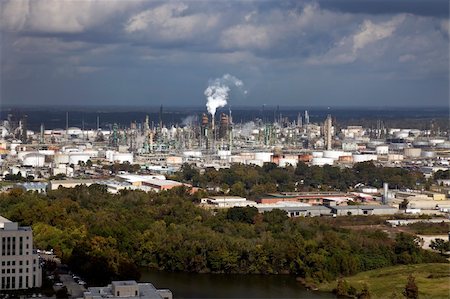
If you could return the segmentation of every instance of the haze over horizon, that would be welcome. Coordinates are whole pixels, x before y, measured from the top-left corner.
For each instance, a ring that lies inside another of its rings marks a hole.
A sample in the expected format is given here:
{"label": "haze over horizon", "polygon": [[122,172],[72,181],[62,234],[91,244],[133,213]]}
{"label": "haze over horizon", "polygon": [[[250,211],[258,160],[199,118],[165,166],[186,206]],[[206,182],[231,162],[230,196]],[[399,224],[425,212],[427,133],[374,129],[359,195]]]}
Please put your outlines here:
{"label": "haze over horizon", "polygon": [[449,107],[449,2],[444,0],[390,0],[243,1],[101,1],[11,0],[0,2],[0,58],[1,66],[0,89],[0,106],[130,106],[204,106],[206,102],[204,93],[209,81],[228,73],[243,81],[247,94],[231,91],[228,104],[232,106],[267,106],[372,107]]}

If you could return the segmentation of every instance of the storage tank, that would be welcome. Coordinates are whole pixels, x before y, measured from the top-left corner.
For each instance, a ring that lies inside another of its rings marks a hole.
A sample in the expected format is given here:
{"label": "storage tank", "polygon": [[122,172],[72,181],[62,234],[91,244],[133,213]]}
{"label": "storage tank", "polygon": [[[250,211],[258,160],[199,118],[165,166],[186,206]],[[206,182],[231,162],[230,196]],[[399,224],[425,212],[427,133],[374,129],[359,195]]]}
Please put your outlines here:
{"label": "storage tank", "polygon": [[338,160],[339,162],[344,163],[352,163],[353,161],[353,156],[351,155],[347,156],[340,156]]}
{"label": "storage tank", "polygon": [[333,165],[334,161],[333,159],[329,158],[319,157],[315,157],[317,158],[313,158],[311,163],[312,165],[321,166],[328,164],[329,165]]}
{"label": "storage tank", "polygon": [[313,158],[314,157],[310,154],[301,154],[303,155],[299,155],[298,160],[304,162],[310,162]]}
{"label": "storage tank", "polygon": [[245,162],[245,158],[241,156],[231,156],[231,162],[234,163],[240,163],[244,164]]}
{"label": "storage tank", "polygon": [[374,149],[378,146],[384,144],[384,141],[378,140],[373,140],[367,143],[367,148]]}
{"label": "storage tank", "polygon": [[60,153],[59,154],[55,154],[54,159],[55,164],[68,164],[69,162],[69,155],[64,153],[65,154]]}
{"label": "storage tank", "polygon": [[353,155],[353,162],[356,163],[370,161],[376,161],[378,159],[377,155],[371,154],[355,154],[357,155]]}
{"label": "storage tank", "polygon": [[56,153],[55,152],[54,150],[47,149],[49,150],[39,150],[38,152],[41,154],[48,156],[52,156]]}
{"label": "storage tank", "polygon": [[186,157],[193,157],[198,158],[202,156],[202,155],[201,151],[184,151],[183,154]]}
{"label": "storage tank", "polygon": [[413,143],[414,147],[423,148],[423,147],[427,147],[429,146],[429,142],[427,141],[421,140],[417,140],[419,141],[414,141]]}
{"label": "storage tank", "polygon": [[388,161],[402,161],[404,158],[404,156],[400,154],[388,154]]}
{"label": "storage tank", "polygon": [[82,130],[80,128],[74,127],[69,127],[67,130],[67,134],[70,135],[76,135],[74,136],[82,135]]}
{"label": "storage tank", "polygon": [[445,143],[437,144],[436,146],[437,148],[442,149],[450,149],[450,142],[448,141],[443,142]]}
{"label": "storage tank", "polygon": [[404,154],[406,157],[413,158],[417,158],[421,156],[421,152],[422,152],[421,148],[405,148],[404,150]]}
{"label": "storage tank", "polygon": [[430,145],[435,146],[439,144],[441,144],[445,142],[445,140],[443,139],[432,139],[430,140],[429,141]]}
{"label": "storage tank", "polygon": [[81,161],[85,163],[90,159],[90,156],[87,154],[80,152],[78,153],[70,153],[69,156],[69,164],[72,164],[77,165]]}
{"label": "storage tank", "polygon": [[313,159],[314,158],[319,158],[323,157],[324,153],[320,151],[316,151],[312,152]]}
{"label": "storage tank", "polygon": [[256,160],[260,160],[264,162],[271,162],[273,154],[274,153],[268,152],[256,152],[255,154],[255,158]]}
{"label": "storage tank", "polygon": [[[22,161],[23,161],[25,156],[31,153],[32,153],[34,152],[29,151],[21,151],[23,152],[18,152],[17,155],[18,159]],[[38,153],[39,152],[35,152],[34,153]]]}
{"label": "storage tank", "polygon": [[30,153],[24,156],[23,160],[22,165],[26,166],[37,167],[43,167],[45,162],[45,155],[41,154],[37,153]]}
{"label": "storage tank", "polygon": [[86,154],[87,154],[91,157],[93,158],[97,158],[99,156],[99,152],[96,150],[90,149],[86,149],[82,152]]}
{"label": "storage tank", "polygon": [[387,145],[377,145],[375,151],[376,149],[376,154],[379,155],[387,155],[389,152],[389,146]]}
{"label": "storage tank", "polygon": [[231,156],[231,151],[229,150],[218,150],[217,155],[222,158],[227,158],[225,157]]}
{"label": "storage tank", "polygon": [[113,156],[113,162],[115,162],[122,163],[127,162],[131,164],[132,164],[134,160],[133,155],[133,153],[123,153],[115,152]]}
{"label": "storage tank", "polygon": [[421,152],[421,156],[424,158],[435,158],[436,156],[436,152],[432,151],[427,151],[425,150]]}
{"label": "storage tank", "polygon": [[326,158],[330,158],[336,160],[340,157],[338,156],[343,156],[346,154],[342,151],[335,151],[327,150],[323,152],[323,157]]}
{"label": "storage tank", "polygon": [[285,166],[290,165],[296,167],[298,162],[298,160],[297,159],[287,158],[281,158],[279,161],[278,165],[281,167],[287,167]]}

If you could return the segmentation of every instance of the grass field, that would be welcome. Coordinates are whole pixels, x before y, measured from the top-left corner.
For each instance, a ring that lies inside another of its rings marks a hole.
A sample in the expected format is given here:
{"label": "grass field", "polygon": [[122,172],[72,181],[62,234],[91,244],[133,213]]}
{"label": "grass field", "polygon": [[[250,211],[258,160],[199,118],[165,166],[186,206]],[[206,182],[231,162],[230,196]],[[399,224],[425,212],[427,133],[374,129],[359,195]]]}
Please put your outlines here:
{"label": "grass field", "polygon": [[[372,298],[404,298],[402,295],[409,273],[413,275],[419,290],[419,298],[450,298],[450,264],[441,264],[428,264],[406,265],[390,267],[364,272],[357,274],[357,275],[345,278],[349,285],[355,287],[359,292],[365,283],[367,284]],[[336,282],[319,285],[319,290],[324,291],[330,291],[336,287]]]}

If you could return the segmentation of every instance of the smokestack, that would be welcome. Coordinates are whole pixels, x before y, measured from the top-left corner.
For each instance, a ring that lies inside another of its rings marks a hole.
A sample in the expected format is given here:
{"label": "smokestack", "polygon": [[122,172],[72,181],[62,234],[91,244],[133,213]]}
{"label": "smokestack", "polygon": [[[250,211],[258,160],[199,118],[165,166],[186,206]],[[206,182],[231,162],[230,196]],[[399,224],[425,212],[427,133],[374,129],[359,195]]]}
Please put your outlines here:
{"label": "smokestack", "polygon": [[388,183],[384,182],[386,183],[383,183],[383,195],[382,202],[383,204],[387,204],[388,202]]}

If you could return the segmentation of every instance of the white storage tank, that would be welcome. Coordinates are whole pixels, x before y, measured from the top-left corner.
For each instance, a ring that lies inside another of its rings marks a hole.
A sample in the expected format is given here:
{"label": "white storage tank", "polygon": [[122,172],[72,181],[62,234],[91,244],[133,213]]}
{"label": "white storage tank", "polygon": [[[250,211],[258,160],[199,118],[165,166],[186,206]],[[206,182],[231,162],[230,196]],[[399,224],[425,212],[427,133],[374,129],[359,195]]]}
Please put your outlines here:
{"label": "white storage tank", "polygon": [[330,158],[336,160],[341,156],[347,155],[342,151],[337,151],[327,150],[323,152],[323,157],[326,158]]}
{"label": "white storage tank", "polygon": [[379,140],[373,140],[367,143],[367,148],[374,149],[378,146],[381,145],[385,144],[384,143],[383,141]]}
{"label": "white storage tank", "polygon": [[376,154],[379,155],[387,155],[389,152],[389,146],[387,145],[380,145],[376,146]]}
{"label": "white storage tank", "polygon": [[268,152],[256,152],[255,154],[255,158],[256,160],[260,160],[264,162],[271,162],[271,161],[273,154],[274,153]]}
{"label": "white storage tank", "polygon": [[97,155],[100,153],[96,150],[90,149],[86,149],[82,152],[89,155],[91,157],[96,158],[100,155]]}
{"label": "white storage tank", "polygon": [[115,162],[122,163],[127,162],[131,164],[134,162],[133,153],[123,153],[115,152],[113,156],[113,162]]}
{"label": "white storage tank", "polygon": [[45,162],[45,155],[37,153],[30,153],[24,156],[22,164],[25,166],[38,167],[43,167]]}
{"label": "white storage tank", "polygon": [[329,158],[320,157],[316,157],[312,159],[312,165],[321,166],[328,164],[329,165],[333,165],[334,161],[333,159]]}
{"label": "white storage tank", "polygon": [[421,148],[405,148],[404,150],[404,154],[406,157],[413,158],[417,158],[421,156],[421,152],[422,152]]}
{"label": "white storage tank", "polygon": [[421,140],[417,140],[419,141],[414,141],[413,143],[414,147],[421,147],[419,148],[427,147],[429,146],[429,142],[427,141]]}
{"label": "white storage tank", "polygon": [[281,167],[287,167],[285,166],[290,165],[296,167],[298,162],[298,159],[286,158],[281,158],[278,165]]}
{"label": "white storage tank", "polygon": [[73,136],[83,135],[82,134],[82,130],[80,128],[74,127],[69,127],[67,130],[67,134]]}
{"label": "white storage tank", "polygon": [[353,155],[353,162],[355,163],[371,161],[376,161],[378,159],[377,155],[371,154],[355,154],[357,155]]}
{"label": "white storage tank", "polygon": [[314,158],[322,158],[324,155],[324,153],[320,151],[316,151],[312,152],[313,159]]}
{"label": "white storage tank", "polygon": [[54,150],[41,150],[37,151],[41,154],[42,154],[46,156],[52,156],[56,153],[55,152]]}
{"label": "white storage tank", "polygon": [[70,153],[69,156],[69,164],[72,164],[77,165],[81,161],[85,163],[90,159],[90,156],[87,154],[80,152],[78,153]]}
{"label": "white storage tank", "polygon": [[421,154],[422,157],[425,158],[435,158],[436,156],[436,152],[432,151],[422,151]]}
{"label": "white storage tank", "polygon": [[450,143],[449,141],[445,141],[444,143],[437,144],[436,147],[440,149],[450,149]]}
{"label": "white storage tank", "polygon": [[22,152],[18,152],[17,155],[18,159],[22,161],[24,160],[25,156],[31,153],[37,153],[39,152],[23,151]]}
{"label": "white storage tank", "polygon": [[435,146],[439,144],[441,144],[445,142],[445,140],[443,139],[432,139],[430,140],[429,141],[430,145]]}
{"label": "white storage tank", "polygon": [[202,155],[201,151],[184,151],[183,154],[186,157],[193,157],[198,158],[202,156]]}
{"label": "white storage tank", "polygon": [[69,162],[69,155],[64,153],[57,153],[59,154],[55,154],[54,159],[55,164],[68,164]]}

